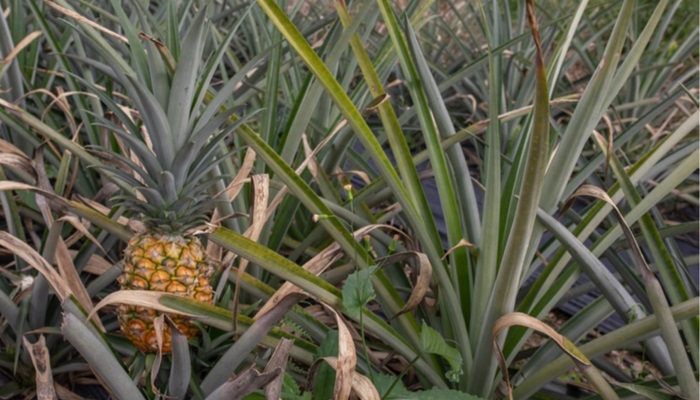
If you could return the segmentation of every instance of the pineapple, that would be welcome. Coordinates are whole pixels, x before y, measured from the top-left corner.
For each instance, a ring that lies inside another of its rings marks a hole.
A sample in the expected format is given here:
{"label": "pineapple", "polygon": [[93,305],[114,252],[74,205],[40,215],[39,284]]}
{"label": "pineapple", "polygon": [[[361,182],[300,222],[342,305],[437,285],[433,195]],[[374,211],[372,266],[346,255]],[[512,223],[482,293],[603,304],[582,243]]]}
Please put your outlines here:
{"label": "pineapple", "polygon": [[[128,106],[137,112],[127,113],[113,98],[89,83],[85,82],[109,108],[115,118],[97,118],[125,144],[130,154],[121,154],[109,148],[95,149],[112,162],[99,168],[122,188],[122,193],[114,197],[117,204],[133,212],[132,216],[145,224],[147,230],[133,237],[126,246],[122,275],[117,279],[122,290],[152,290],[185,296],[207,304],[213,301],[213,292],[210,282],[213,269],[202,244],[191,232],[206,221],[215,204],[209,189],[222,178],[211,172],[226,155],[221,155],[221,143],[236,126],[226,125],[233,111],[219,112],[224,97],[218,96],[205,105],[208,83],[215,70],[210,62],[204,69],[201,62],[208,31],[204,8],[191,21],[190,28],[180,42],[179,61],[171,64],[172,56],[158,57],[159,50],[150,40],[131,46],[131,64],[142,68],[133,68],[95,31],[84,25],[82,31],[107,60],[107,64],[90,63],[104,71],[108,71],[121,86],[130,99]],[[160,312],[140,306],[122,304],[116,309],[121,332],[139,349],[145,352],[158,351],[153,321]],[[198,328],[184,316],[170,315],[178,329],[190,339],[198,334]],[[163,352],[171,352],[171,331],[165,326]],[[229,46],[225,40],[220,46]]]}
{"label": "pineapple", "polygon": [[[212,270],[201,242],[196,237],[147,232],[131,239],[125,251],[124,272],[118,279],[122,289],[155,290],[186,296],[202,302],[211,303],[213,292],[209,281]],[[116,309],[120,328],[137,348],[145,352],[152,352],[157,350],[156,336],[153,322],[157,315],[156,311],[144,307],[122,304]],[[180,332],[189,338],[196,336],[199,330],[185,316],[170,315],[172,320]],[[166,327],[163,334],[163,352],[167,353],[171,351],[171,335],[170,328]]]}

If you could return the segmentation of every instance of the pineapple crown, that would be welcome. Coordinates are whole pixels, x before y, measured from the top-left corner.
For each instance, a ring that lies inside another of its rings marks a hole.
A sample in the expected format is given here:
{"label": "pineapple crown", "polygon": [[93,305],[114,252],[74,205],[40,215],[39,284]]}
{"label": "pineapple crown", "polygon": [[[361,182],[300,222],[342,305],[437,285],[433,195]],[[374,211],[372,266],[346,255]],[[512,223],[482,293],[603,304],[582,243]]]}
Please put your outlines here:
{"label": "pineapple crown", "polygon": [[[110,110],[114,118],[96,117],[101,123],[119,137],[130,151],[131,157],[101,148],[92,148],[111,162],[98,166],[123,189],[123,193],[114,197],[118,204],[142,214],[145,222],[150,229],[168,232],[182,232],[206,221],[207,210],[213,209],[214,201],[208,190],[220,178],[209,173],[230,154],[222,150],[221,142],[244,121],[232,123],[233,109],[221,111],[231,87],[225,86],[213,97],[208,91],[209,85],[224,52],[233,36],[233,29],[210,57],[207,63],[203,63],[203,55],[210,33],[206,7],[201,9],[192,19],[186,32],[182,38],[170,31],[166,33],[167,45],[155,39],[145,16],[148,11],[138,2],[133,2],[140,24],[141,34],[118,2],[112,2],[129,45],[127,50],[120,42],[111,43],[89,24],[83,24],[76,28],[106,61],[106,65],[90,58],[82,60],[122,85],[139,117],[136,121],[109,94],[83,79],[77,77],[97,95]],[[128,58],[121,53],[130,53]]]}

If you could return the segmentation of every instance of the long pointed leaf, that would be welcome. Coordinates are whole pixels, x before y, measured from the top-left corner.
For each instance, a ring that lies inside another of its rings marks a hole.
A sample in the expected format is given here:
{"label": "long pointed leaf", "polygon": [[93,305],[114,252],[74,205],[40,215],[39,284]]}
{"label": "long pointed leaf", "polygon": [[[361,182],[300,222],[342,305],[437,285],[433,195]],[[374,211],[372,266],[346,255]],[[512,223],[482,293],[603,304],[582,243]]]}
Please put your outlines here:
{"label": "long pointed leaf", "polygon": [[[534,2],[527,1],[528,17],[537,49],[535,60],[536,76],[536,90],[533,114],[533,125],[521,188],[520,196],[516,209],[514,218],[488,306],[480,333],[480,343],[485,343],[490,337],[492,327],[498,317],[514,311],[516,297],[525,268],[530,262],[526,259],[529,241],[532,234],[544,182],[544,178],[548,160],[549,140],[549,98],[543,53],[540,41],[539,28],[534,12]],[[491,376],[495,373],[496,366],[493,357],[492,349],[488,346],[480,346],[474,363],[480,366],[471,378],[470,386],[478,389],[478,393],[484,396],[490,395]],[[502,345],[503,335],[499,341]]]}
{"label": "long pointed leaf", "polygon": [[[208,28],[205,18],[207,11],[207,7],[202,7],[192,22],[190,28],[183,38],[181,52],[172,81],[172,85],[167,108],[167,117],[171,131],[167,133],[173,134],[174,149],[180,149],[188,139],[187,131],[190,127],[188,121],[192,119],[192,113],[197,111],[192,109],[196,92],[196,83],[199,77],[199,68],[205,43],[204,31]],[[165,165],[170,166],[170,162]]]}
{"label": "long pointed leaf", "polygon": [[83,356],[87,360],[89,365],[98,375],[116,397],[122,399],[144,399],[140,391],[120,364],[115,360],[115,356],[106,346],[103,341],[99,339],[89,330],[85,324],[72,314],[66,313],[64,316],[63,324],[61,328],[63,334],[66,338]]}

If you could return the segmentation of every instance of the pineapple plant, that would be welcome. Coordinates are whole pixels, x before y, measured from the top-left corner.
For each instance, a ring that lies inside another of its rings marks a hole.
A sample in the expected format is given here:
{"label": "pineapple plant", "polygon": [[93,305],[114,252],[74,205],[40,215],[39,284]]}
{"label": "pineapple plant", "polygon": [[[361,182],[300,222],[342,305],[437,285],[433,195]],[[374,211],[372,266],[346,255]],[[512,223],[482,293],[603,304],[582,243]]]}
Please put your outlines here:
{"label": "pineapple plant", "polygon": [[[110,95],[85,81],[109,108],[114,117],[99,119],[129,151],[117,151],[104,147],[94,149],[110,162],[99,168],[123,190],[113,198],[116,205],[133,212],[134,218],[144,224],[145,231],[137,234],[129,241],[124,253],[123,272],[118,279],[121,290],[150,290],[185,296],[201,302],[213,303],[213,290],[210,282],[213,268],[203,245],[193,232],[206,221],[215,204],[210,188],[220,177],[211,172],[226,155],[220,155],[222,141],[234,129],[235,125],[221,129],[233,112],[217,113],[216,98],[204,107],[208,83],[214,72],[216,63],[201,66],[207,31],[206,9],[202,9],[191,21],[190,28],[179,43],[180,60],[173,62],[175,52],[158,48],[152,40],[141,41],[134,35],[128,37],[133,65],[147,64],[148,68],[131,68],[99,34],[84,26],[82,31],[108,61],[109,66],[88,61],[108,73],[121,85],[131,101],[128,107],[120,106]],[[145,352],[158,351],[154,321],[160,312],[141,306],[122,304],[116,309],[120,330],[139,349]],[[169,315],[179,331],[189,338],[196,336],[199,330],[187,317],[176,315]],[[166,326],[163,333],[163,353],[171,352],[171,330]],[[127,33],[135,27],[126,26]],[[221,57],[221,47],[215,56]]]}

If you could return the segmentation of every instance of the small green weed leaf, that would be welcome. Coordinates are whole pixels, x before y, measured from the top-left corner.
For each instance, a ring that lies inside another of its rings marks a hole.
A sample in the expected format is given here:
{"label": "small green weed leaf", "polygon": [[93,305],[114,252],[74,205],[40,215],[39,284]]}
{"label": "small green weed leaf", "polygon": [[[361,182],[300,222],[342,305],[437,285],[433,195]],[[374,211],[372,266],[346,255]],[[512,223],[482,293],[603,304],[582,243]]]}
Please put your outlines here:
{"label": "small green weed leaf", "polygon": [[349,275],[342,290],[343,304],[349,317],[353,318],[359,315],[362,308],[370,301],[375,298],[375,292],[371,282],[372,273],[379,267],[374,266],[358,271]]}
{"label": "small green weed leaf", "polygon": [[301,390],[300,388],[294,379],[289,373],[285,373],[283,380],[281,398],[284,400],[293,400],[301,398]]}
{"label": "small green weed leaf", "polygon": [[307,391],[308,392],[305,392],[297,399],[302,400],[312,400],[312,396],[311,392]]}
{"label": "small green weed leaf", "polygon": [[411,400],[442,400],[446,399],[459,400],[482,400],[483,398],[476,396],[467,393],[449,389],[431,389],[431,390],[407,393],[405,396],[401,396],[402,399]]}
{"label": "small green weed leaf", "polygon": [[323,341],[318,347],[315,354],[314,360],[325,357],[338,355],[338,331],[329,331],[328,334]]}
{"label": "small green weed leaf", "polygon": [[373,374],[373,383],[380,395],[382,399],[388,400],[389,399],[404,399],[410,396],[410,394],[401,381],[396,382],[397,377],[379,373],[381,374]]}
{"label": "small green weed leaf", "polygon": [[[316,400],[332,398],[335,379],[335,370],[326,363],[321,363],[316,376],[315,389],[312,391],[314,400]],[[338,352],[338,346],[339,336],[337,331],[330,331],[319,347],[317,349],[314,359],[316,360],[324,357],[333,356],[337,356]]]}
{"label": "small green weed leaf", "polygon": [[458,350],[453,347],[448,345],[438,331],[428,326],[425,321],[423,321],[420,338],[422,348],[424,352],[438,355],[444,358],[449,362],[451,370],[446,373],[446,377],[451,381],[456,382],[459,380],[459,376],[463,373],[462,366],[462,357]]}

